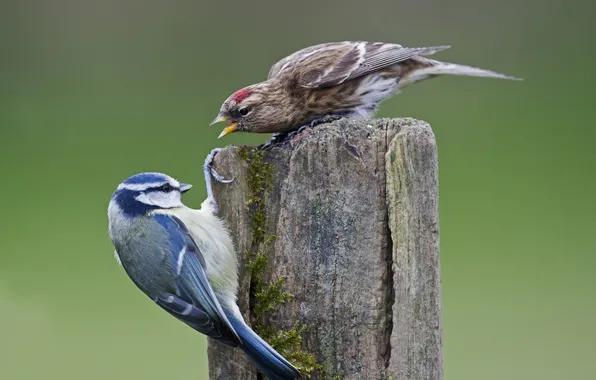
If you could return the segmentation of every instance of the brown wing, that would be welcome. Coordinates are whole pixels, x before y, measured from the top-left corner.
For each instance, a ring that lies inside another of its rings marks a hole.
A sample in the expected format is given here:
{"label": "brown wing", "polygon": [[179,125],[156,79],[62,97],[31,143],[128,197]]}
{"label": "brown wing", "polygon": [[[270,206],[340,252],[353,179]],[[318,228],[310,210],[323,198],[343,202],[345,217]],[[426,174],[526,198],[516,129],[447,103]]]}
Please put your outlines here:
{"label": "brown wing", "polygon": [[334,86],[342,83],[347,80],[354,79],[417,56],[434,54],[435,52],[449,48],[449,46],[410,48],[395,44],[355,41],[357,42],[346,42],[322,44],[301,50],[283,59],[274,65],[270,71],[269,78],[290,74],[296,78],[300,86],[310,88],[317,88]]}
{"label": "brown wing", "polygon": [[327,53],[325,52],[336,52],[334,51],[345,49],[347,43],[343,42],[338,43],[327,43],[311,46],[298,51],[288,56],[283,58],[272,66],[268,75],[268,79],[281,76],[295,72],[298,67],[306,63],[307,64],[311,61],[311,57],[324,57]]}

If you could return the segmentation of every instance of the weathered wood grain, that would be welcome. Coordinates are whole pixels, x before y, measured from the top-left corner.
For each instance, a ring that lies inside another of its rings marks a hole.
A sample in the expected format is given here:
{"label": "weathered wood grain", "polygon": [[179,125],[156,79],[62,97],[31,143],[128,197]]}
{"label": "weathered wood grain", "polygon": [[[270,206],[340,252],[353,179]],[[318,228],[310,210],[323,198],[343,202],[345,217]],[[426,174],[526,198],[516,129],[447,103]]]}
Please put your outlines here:
{"label": "weathered wood grain", "polygon": [[[254,214],[256,205],[247,206],[253,196],[255,169],[260,169],[260,164],[245,158],[249,147],[227,147],[216,156],[214,166],[221,175],[236,178],[232,184],[216,184],[214,189],[221,217],[226,220],[234,238],[240,266],[240,287],[238,302],[248,324],[254,319],[249,307],[254,300],[250,295],[251,274],[245,269],[251,252],[269,252],[269,267],[263,279],[273,281],[285,278],[284,290],[295,296],[265,317],[276,330],[290,330],[297,320],[306,326],[302,334],[302,348],[312,354],[330,379],[337,375],[342,379],[419,379],[442,380],[441,314],[438,233],[438,182],[436,145],[432,131],[426,123],[412,119],[390,119],[362,120],[341,120],[305,131],[289,145],[277,146],[265,152],[263,159],[271,171],[271,187],[259,199],[265,217],[262,236],[255,237]],[[241,351],[228,348],[209,340],[210,379],[257,380],[256,371]],[[275,236],[274,241],[266,248],[264,241]],[[319,371],[313,374],[312,379],[324,378]]]}

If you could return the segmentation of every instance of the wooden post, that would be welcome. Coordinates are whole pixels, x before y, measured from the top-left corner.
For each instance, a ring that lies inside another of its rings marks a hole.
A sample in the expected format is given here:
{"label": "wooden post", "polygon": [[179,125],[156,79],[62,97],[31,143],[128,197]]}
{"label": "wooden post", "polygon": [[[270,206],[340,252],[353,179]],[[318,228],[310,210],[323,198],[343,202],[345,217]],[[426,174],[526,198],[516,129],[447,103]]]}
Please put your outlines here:
{"label": "wooden post", "polygon": [[[304,131],[291,143],[258,153],[251,147],[227,147],[215,156],[214,167],[222,176],[236,178],[232,184],[216,184],[214,189],[221,216],[228,224],[235,242],[240,268],[239,305],[248,323],[261,330],[268,328],[277,334],[290,331],[301,338],[301,342],[284,348],[281,342],[293,333],[275,337],[277,347],[291,361],[319,369],[312,372],[312,379],[414,379],[443,380],[438,204],[438,167],[436,143],[430,126],[425,122],[407,119],[344,119]],[[240,350],[235,350],[209,340],[210,379],[258,380],[256,370]],[[274,291],[282,279],[281,291],[294,295],[282,303],[263,306],[268,290],[272,298],[284,299]],[[269,265],[257,273],[254,262],[258,256]]]}

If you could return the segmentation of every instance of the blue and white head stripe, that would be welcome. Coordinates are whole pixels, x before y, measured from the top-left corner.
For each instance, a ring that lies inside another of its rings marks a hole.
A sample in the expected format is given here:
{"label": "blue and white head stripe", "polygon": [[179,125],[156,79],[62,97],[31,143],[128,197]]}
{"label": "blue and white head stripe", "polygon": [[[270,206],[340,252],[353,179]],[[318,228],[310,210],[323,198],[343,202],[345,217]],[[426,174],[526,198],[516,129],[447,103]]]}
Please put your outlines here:
{"label": "blue and white head stripe", "polygon": [[141,173],[132,176],[127,179],[120,184],[117,189],[120,190],[124,189],[128,190],[137,191],[142,191],[146,190],[150,188],[159,187],[167,183],[176,188],[180,188],[180,184],[178,181],[171,177],[161,173]]}
{"label": "blue and white head stripe", "polygon": [[181,200],[181,194],[189,190],[192,186],[187,184],[182,184],[170,176],[161,173],[149,172],[135,174],[122,182],[112,196],[113,209],[128,217],[136,217],[147,214],[151,211],[158,209],[168,209],[184,206]]}
{"label": "blue and white head stripe", "polygon": [[132,176],[128,178],[121,183],[126,184],[138,184],[159,183],[167,182],[172,178],[167,175],[161,173],[153,172],[146,172],[144,173],[140,173]]}
{"label": "blue and white head stripe", "polygon": [[163,182],[155,182],[140,184],[128,184],[122,183],[118,186],[117,190],[123,190],[123,189],[127,190],[136,191],[144,191],[151,188],[156,188],[161,186],[168,182],[165,181]]}

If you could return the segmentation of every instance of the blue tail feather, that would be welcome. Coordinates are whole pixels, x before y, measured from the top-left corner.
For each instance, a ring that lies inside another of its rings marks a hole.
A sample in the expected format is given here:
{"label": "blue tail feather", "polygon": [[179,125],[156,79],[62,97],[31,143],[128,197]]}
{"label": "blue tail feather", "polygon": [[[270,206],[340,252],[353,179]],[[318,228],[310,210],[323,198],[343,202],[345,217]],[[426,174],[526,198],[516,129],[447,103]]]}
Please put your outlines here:
{"label": "blue tail feather", "polygon": [[241,320],[238,320],[236,317],[228,315],[230,323],[242,341],[242,349],[245,353],[261,371],[266,375],[269,380],[293,380],[301,378],[300,373],[294,366],[276,351]]}

